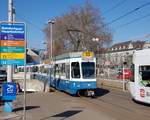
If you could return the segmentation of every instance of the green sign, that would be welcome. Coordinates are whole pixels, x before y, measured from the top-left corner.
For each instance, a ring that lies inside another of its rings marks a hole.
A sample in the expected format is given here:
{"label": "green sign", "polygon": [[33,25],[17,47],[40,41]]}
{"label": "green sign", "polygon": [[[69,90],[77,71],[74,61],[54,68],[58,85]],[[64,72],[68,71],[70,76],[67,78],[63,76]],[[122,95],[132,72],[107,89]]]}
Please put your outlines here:
{"label": "green sign", "polygon": [[12,46],[14,47],[4,46],[0,46],[0,52],[6,53],[5,52],[11,53],[9,52],[14,53],[24,53],[25,50],[24,47],[20,47]]}

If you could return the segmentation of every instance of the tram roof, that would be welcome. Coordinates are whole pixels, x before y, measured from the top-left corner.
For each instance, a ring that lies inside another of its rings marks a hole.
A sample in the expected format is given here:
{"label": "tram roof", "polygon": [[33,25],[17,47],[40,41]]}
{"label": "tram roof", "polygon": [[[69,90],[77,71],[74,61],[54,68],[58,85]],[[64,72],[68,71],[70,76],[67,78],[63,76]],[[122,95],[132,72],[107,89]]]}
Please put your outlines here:
{"label": "tram roof", "polygon": [[145,65],[149,65],[150,63],[150,49],[142,49],[144,50],[139,50],[135,51],[133,58],[133,62],[134,64]]}
{"label": "tram roof", "polygon": [[73,58],[78,58],[82,57],[82,53],[84,52],[73,52],[69,53],[65,53],[61,55],[59,55],[53,58],[55,60],[53,61],[58,60],[66,59]]}

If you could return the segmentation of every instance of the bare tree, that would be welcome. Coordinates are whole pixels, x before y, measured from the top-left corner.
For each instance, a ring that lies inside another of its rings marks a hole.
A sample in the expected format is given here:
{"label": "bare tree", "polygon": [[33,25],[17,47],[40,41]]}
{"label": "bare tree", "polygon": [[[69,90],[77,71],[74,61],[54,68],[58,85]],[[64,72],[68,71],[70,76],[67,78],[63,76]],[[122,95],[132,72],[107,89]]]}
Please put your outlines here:
{"label": "bare tree", "polygon": [[[86,3],[82,6],[75,6],[71,7],[69,12],[67,13],[66,13],[60,17],[56,17],[55,19],[55,23],[53,29],[53,37],[55,42],[54,43],[55,48],[53,48],[53,52],[54,50],[56,56],[56,54],[60,54],[64,52],[79,51],[86,50],[84,49],[90,50],[97,51],[97,46],[98,44],[99,48],[103,47],[104,44],[111,42],[112,38],[112,35],[110,31],[106,25],[104,24],[104,20],[101,15],[99,9],[98,10],[95,6],[88,2],[84,2]],[[44,31],[46,34],[48,41],[50,36],[49,34],[50,32],[48,26],[47,26]],[[99,39],[98,43],[92,41],[92,37],[93,38],[95,37],[99,38]]]}

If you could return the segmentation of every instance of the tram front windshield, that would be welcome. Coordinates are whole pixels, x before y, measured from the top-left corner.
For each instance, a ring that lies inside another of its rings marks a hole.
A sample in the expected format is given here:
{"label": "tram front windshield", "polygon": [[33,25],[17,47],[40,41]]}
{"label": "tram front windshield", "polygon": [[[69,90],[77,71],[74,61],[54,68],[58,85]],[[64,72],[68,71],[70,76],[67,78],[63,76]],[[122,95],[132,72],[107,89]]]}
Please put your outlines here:
{"label": "tram front windshield", "polygon": [[83,78],[87,79],[91,78],[95,78],[95,63],[93,62],[83,62],[81,63],[82,71]]}

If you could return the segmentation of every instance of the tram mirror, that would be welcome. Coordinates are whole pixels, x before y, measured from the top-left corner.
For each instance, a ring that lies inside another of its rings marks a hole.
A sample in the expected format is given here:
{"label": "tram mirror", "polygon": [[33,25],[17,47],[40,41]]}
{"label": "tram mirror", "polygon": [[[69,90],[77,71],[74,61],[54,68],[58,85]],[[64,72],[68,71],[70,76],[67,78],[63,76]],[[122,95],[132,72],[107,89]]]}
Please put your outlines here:
{"label": "tram mirror", "polygon": [[123,65],[127,65],[127,62],[123,62]]}

